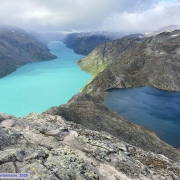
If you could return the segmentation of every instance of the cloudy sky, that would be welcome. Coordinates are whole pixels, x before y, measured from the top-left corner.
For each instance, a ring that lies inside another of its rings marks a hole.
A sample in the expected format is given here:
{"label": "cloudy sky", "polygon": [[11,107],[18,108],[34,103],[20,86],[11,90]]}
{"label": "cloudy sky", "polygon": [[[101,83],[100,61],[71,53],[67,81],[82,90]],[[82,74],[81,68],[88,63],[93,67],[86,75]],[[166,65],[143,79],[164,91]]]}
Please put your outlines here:
{"label": "cloudy sky", "polygon": [[167,25],[174,24],[180,25],[180,0],[0,0],[0,22],[6,24],[15,25],[27,29],[39,31],[64,30],[67,31],[84,31],[99,30],[122,31],[146,31],[155,30],[162,27]]}

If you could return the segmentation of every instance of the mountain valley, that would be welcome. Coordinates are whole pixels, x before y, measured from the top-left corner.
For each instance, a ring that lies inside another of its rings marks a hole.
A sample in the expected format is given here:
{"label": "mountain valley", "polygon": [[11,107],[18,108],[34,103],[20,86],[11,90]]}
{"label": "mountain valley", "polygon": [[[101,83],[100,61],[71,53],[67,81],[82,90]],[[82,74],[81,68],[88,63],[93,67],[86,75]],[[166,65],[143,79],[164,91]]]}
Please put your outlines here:
{"label": "mountain valley", "polygon": [[[91,73],[93,77],[81,90],[78,94],[74,95],[66,104],[52,107],[41,114],[31,113],[27,116],[20,118],[0,112],[0,173],[30,173],[31,179],[54,180],[87,180],[155,180],[180,180],[180,150],[159,139],[155,133],[139,125],[133,124],[104,105],[103,101],[108,89],[146,86],[150,86],[169,91],[180,91],[180,30],[176,30],[171,32],[163,32],[154,36],[148,37],[143,37],[140,35],[130,35],[114,40],[103,35],[94,35],[79,37],[79,34],[69,35],[69,47],[74,49],[75,52],[88,55],[76,62],[80,66],[82,70]],[[46,46],[22,30],[8,27],[7,29],[0,29],[0,49],[1,77],[13,71],[20,66],[26,63],[41,60],[49,60],[57,57],[50,54]],[[72,42],[72,38],[76,38]]]}

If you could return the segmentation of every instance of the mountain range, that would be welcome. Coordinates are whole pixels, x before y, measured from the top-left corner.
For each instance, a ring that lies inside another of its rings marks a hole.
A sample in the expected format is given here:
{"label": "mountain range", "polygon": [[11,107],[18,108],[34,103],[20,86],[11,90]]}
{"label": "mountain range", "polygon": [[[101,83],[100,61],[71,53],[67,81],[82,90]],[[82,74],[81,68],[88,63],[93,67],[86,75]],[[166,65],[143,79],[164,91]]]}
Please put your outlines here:
{"label": "mountain range", "polygon": [[105,93],[105,90],[113,88],[125,88],[129,87],[150,86],[156,87],[160,89],[171,91],[179,91],[180,89],[180,46],[179,42],[180,40],[180,30],[176,30],[172,32],[164,32],[155,36],[150,37],[144,38],[143,42],[133,38],[129,39],[125,37],[114,41],[102,44],[98,46],[87,56],[76,62],[80,65],[81,69],[91,73],[93,75],[93,79],[83,88],[83,92],[94,95],[99,94],[101,95]]}
{"label": "mountain range", "polygon": [[[107,89],[146,86],[151,86],[170,91],[180,91],[180,30],[176,30],[171,32],[165,32],[149,37],[143,37],[139,35],[128,36],[114,40],[110,39],[109,41],[94,47],[95,49],[85,57],[77,61],[82,70],[86,71],[92,74],[92,78],[80,92],[72,97],[67,104],[50,108],[41,114],[31,113],[27,117],[18,118],[11,115],[0,113],[0,173],[30,173],[31,179],[54,180],[118,180],[168,180],[180,180],[180,150],[169,145],[157,137],[155,133],[141,126],[129,122],[125,118],[110,110],[102,103]],[[48,49],[41,43],[29,34],[19,28],[5,27],[0,27],[0,47],[1,53],[0,61],[2,76],[10,72],[23,64],[34,61],[51,59],[56,57],[49,53]],[[88,46],[82,43],[89,41],[88,37],[96,37],[94,41],[103,35],[91,35],[82,37],[80,49]],[[6,67],[10,67],[11,64],[13,68],[7,71]],[[103,38],[107,39],[105,35]]]}
{"label": "mountain range", "polygon": [[125,37],[129,37],[140,38],[153,36],[159,34],[163,32],[172,32],[172,31],[180,29],[180,26],[178,25],[168,25],[170,26],[165,26],[155,31],[149,32],[127,32],[129,31],[119,32],[101,31],[91,32],[87,32],[71,33],[67,34],[63,40],[64,44],[66,44],[68,48],[72,48],[76,54],[88,55],[91,51],[95,49],[96,46],[105,42],[111,41]]}
{"label": "mountain range", "polygon": [[124,37],[125,35],[126,34],[127,36],[128,37],[141,38],[144,36],[141,34],[133,34],[127,35],[128,33],[121,33],[115,34],[109,32],[105,32],[101,34],[102,33],[95,32],[98,34],[90,33],[75,33],[69,34],[63,39],[64,44],[66,44],[68,48],[72,48],[73,49],[75,53],[84,55],[88,55],[89,53],[95,49],[95,47],[103,43],[112,41],[113,39],[117,39],[121,37]]}

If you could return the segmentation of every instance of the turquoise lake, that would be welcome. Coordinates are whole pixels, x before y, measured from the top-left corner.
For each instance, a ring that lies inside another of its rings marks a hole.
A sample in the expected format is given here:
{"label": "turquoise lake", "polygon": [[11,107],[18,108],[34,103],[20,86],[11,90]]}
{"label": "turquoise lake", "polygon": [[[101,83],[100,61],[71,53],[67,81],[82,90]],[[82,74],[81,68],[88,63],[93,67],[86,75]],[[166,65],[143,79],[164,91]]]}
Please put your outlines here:
{"label": "turquoise lake", "polygon": [[132,122],[140,125],[154,131],[160,138],[175,147],[180,147],[180,92],[171,92],[160,90],[156,88],[150,87],[140,87],[138,88],[114,89],[108,91],[108,95],[105,98],[104,103],[108,108],[113,110],[123,116],[128,120]]}
{"label": "turquoise lake", "polygon": [[31,112],[35,112],[40,113],[44,111],[53,106],[58,106],[64,104],[84,86],[91,77],[91,75],[85,72],[81,71],[79,66],[74,62],[84,56],[76,55],[73,50],[66,47],[62,42],[57,42],[55,41],[48,44],[48,48],[50,49],[50,52],[58,57],[57,59],[49,61],[44,61],[27,64],[19,68],[11,74],[1,79],[0,80],[0,112],[14,115],[20,117],[27,115]]}

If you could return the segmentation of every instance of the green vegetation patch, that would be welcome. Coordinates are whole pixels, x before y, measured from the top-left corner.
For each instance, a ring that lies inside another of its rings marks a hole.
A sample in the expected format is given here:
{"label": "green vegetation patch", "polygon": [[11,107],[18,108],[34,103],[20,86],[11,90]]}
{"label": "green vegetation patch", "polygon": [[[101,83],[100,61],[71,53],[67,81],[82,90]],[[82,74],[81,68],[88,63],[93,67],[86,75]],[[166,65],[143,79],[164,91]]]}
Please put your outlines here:
{"label": "green vegetation patch", "polygon": [[95,63],[91,61],[90,62],[86,61],[84,63],[82,58],[81,60],[78,61],[79,67],[80,65],[81,70],[88,72],[93,76],[93,78],[106,69],[109,64],[108,62]]}
{"label": "green vegetation patch", "polygon": [[81,70],[88,72],[92,75],[92,78],[88,81],[84,87],[82,87],[80,91],[82,92],[86,92],[87,90],[88,85],[94,81],[98,75],[102,72],[108,67],[110,63],[109,62],[105,62],[101,61],[100,63],[96,63],[96,61],[92,61],[91,59],[85,59],[87,60],[81,59],[77,61],[77,64],[80,66]]}

